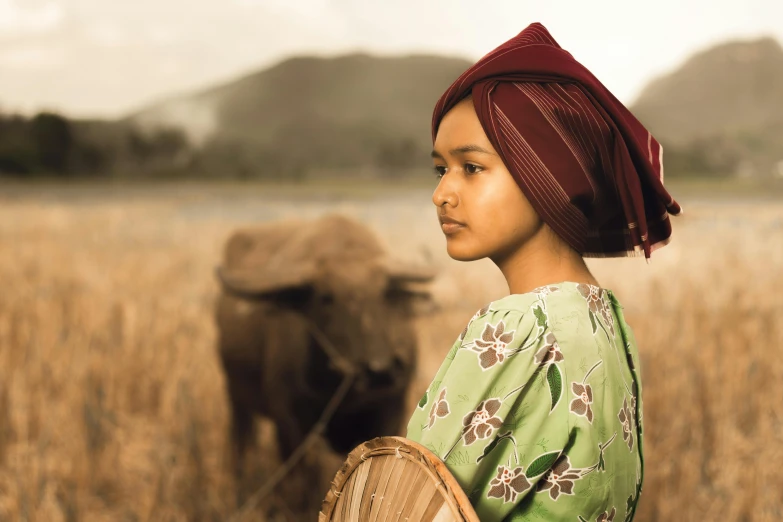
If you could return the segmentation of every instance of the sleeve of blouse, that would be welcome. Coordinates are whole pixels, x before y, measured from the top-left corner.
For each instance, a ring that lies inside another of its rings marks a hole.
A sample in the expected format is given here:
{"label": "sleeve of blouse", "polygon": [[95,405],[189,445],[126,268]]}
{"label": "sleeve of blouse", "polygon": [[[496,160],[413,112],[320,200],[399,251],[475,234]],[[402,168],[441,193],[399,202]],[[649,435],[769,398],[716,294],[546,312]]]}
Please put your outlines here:
{"label": "sleeve of blouse", "polygon": [[482,522],[499,522],[535,490],[537,483],[552,466],[566,447],[569,438],[568,407],[563,388],[566,381],[562,354],[548,325],[544,302],[537,300],[527,310],[495,310],[483,307],[471,320],[462,338],[457,340],[449,354],[453,359],[444,363],[419,406],[421,410],[418,425],[410,426],[421,443],[433,451],[443,460],[468,496]]}

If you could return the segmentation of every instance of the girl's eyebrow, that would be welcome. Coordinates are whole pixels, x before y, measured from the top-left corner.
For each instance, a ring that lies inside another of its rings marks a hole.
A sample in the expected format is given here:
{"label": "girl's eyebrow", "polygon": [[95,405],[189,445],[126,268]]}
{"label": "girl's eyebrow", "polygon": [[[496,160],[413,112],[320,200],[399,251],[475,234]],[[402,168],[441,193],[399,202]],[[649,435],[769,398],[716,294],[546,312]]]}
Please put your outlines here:
{"label": "girl's eyebrow", "polygon": [[[473,152],[482,153],[490,155],[498,155],[477,145],[473,144],[469,144],[454,148],[449,151],[449,154],[453,156],[466,153],[467,152]],[[434,158],[444,159],[440,153],[433,149],[431,153],[431,157]]]}

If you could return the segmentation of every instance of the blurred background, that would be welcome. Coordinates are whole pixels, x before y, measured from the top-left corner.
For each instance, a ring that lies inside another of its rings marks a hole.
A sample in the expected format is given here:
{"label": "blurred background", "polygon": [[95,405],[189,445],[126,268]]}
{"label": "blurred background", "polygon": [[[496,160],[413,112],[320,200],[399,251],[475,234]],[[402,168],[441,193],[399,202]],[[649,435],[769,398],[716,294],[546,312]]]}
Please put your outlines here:
{"label": "blurred background", "polygon": [[[0,520],[65,521],[227,520],[236,510],[236,483],[228,464],[226,382],[217,353],[213,305],[220,289],[212,272],[233,229],[294,217],[311,218],[338,211],[371,226],[391,253],[439,269],[430,289],[439,309],[415,320],[420,359],[407,401],[411,412],[461,329],[477,309],[509,292],[500,273],[487,259],[465,264],[449,259],[430,197],[437,183],[429,160],[431,111],[443,90],[475,61],[537,20],[627,106],[664,146],[665,185],[686,212],[672,219],[673,239],[646,264],[642,258],[588,259],[590,270],[619,298],[640,346],[643,375],[645,479],[637,520],[781,520],[783,511],[783,128],[783,4],[777,0],[663,0],[644,6],[616,0],[537,2],[514,0],[492,2],[311,0],[136,0],[0,0]],[[278,466],[270,421],[259,420],[257,475],[263,478]],[[271,501],[257,505],[247,520],[292,520],[288,509]]]}

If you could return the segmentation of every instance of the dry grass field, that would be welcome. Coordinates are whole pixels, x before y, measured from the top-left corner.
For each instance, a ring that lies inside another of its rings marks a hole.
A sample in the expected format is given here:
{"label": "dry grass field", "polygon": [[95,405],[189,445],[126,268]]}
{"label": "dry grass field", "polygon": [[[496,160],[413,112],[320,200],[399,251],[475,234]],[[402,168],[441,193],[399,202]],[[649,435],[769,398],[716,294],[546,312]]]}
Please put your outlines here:
{"label": "dry grass field", "polygon": [[[487,260],[465,264],[449,259],[426,189],[397,189],[349,198],[317,190],[300,196],[257,186],[232,189],[47,190],[41,187],[0,193],[0,521],[177,521],[226,520],[234,510],[234,487],[227,467],[225,386],[215,352],[216,333],[211,314],[217,286],[212,274],[223,241],[235,226],[292,215],[317,215],[330,209],[361,217],[377,229],[391,249],[403,256],[437,263],[443,271],[432,287],[443,310],[418,321],[421,349],[418,377],[410,393],[410,407],[428,384],[450,344],[476,309],[507,292],[502,276]],[[641,258],[587,260],[598,280],[618,296],[638,340],[643,364],[646,472],[639,521],[774,521],[783,516],[783,201],[682,199],[686,214],[674,220],[673,243],[654,253],[650,265]],[[266,504],[256,509],[253,520],[284,520],[284,509]],[[275,467],[268,443],[257,456],[262,474]],[[259,437],[267,439],[271,427],[265,426]]]}

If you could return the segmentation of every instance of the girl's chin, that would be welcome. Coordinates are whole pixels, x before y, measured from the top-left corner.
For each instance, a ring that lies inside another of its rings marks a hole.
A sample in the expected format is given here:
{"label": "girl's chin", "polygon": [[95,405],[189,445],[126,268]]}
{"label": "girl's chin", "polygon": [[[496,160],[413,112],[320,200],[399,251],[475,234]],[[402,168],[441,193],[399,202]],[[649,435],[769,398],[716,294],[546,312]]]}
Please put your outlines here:
{"label": "girl's chin", "polygon": [[487,256],[480,254],[476,248],[471,248],[467,245],[463,244],[459,241],[453,240],[447,240],[447,254],[453,259],[459,261],[472,261],[480,259]]}

